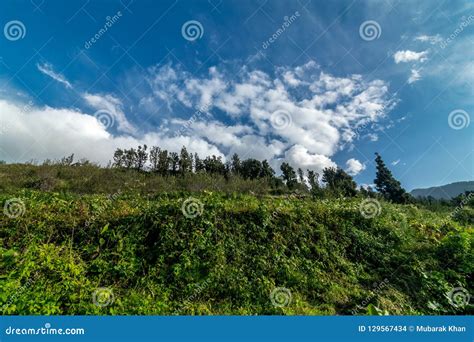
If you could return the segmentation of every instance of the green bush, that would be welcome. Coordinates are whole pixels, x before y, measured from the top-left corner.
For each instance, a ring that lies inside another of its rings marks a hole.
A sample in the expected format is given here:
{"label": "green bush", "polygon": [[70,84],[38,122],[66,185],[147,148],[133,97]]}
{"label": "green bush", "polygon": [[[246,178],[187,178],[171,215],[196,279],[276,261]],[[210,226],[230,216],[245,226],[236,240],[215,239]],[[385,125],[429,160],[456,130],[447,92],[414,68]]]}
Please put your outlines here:
{"label": "green bush", "polygon": [[[208,192],[198,193],[177,192],[142,195],[137,192],[89,195],[24,190],[0,196],[2,208],[11,198],[19,198],[24,205],[24,211],[18,217],[0,216],[0,306],[4,314],[315,314],[455,314],[471,312],[472,306],[453,306],[446,295],[455,287],[461,287],[472,293],[473,239],[473,226],[446,219],[446,215],[421,209],[411,205],[394,205],[382,201],[380,214],[372,218],[363,217],[360,198],[315,200],[305,198],[266,196]],[[288,289],[283,293],[284,305],[274,305],[272,294],[280,288]],[[183,214],[183,206],[191,210],[189,217]]]}

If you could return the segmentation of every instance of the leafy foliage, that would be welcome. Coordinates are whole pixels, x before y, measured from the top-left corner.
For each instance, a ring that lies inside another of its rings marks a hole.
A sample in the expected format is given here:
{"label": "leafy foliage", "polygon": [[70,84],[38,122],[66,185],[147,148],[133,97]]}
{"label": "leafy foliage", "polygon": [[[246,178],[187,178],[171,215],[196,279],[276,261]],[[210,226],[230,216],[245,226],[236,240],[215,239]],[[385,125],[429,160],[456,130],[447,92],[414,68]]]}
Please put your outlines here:
{"label": "leafy foliage", "polygon": [[[0,216],[0,308],[4,314],[381,314],[472,314],[472,306],[456,307],[450,304],[447,294],[454,287],[463,287],[472,293],[474,228],[443,213],[432,212],[412,205],[398,205],[381,201],[381,214],[369,220],[360,214],[361,198],[312,199],[280,196],[260,196],[206,192],[192,194],[180,192],[140,195],[125,191],[112,196],[102,194],[86,195],[22,190],[0,195],[0,206],[13,197],[21,199],[25,206],[24,214],[17,217]],[[269,295],[277,286],[290,289],[292,300],[286,307],[273,306]],[[202,214],[191,219],[182,214],[182,204],[191,195],[203,204]],[[95,290],[103,287],[110,289],[115,300],[110,305],[102,307],[95,305],[92,299]]]}

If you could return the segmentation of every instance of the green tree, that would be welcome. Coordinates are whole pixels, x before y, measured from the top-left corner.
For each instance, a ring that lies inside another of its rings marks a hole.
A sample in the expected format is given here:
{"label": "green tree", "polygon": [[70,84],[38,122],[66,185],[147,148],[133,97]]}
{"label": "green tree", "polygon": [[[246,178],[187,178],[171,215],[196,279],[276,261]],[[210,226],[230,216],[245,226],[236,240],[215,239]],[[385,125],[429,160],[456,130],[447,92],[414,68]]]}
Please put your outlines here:
{"label": "green tree", "polygon": [[231,161],[231,170],[234,175],[239,175],[241,170],[241,162],[239,157],[235,152],[232,156]]}
{"label": "green tree", "polygon": [[183,146],[180,153],[179,164],[180,173],[183,175],[187,173],[191,173],[192,171],[192,158],[188,152],[185,146]]}
{"label": "green tree", "polygon": [[146,151],[147,149],[147,145],[143,145],[143,148],[142,146],[138,146],[138,148],[136,152],[134,162],[135,168],[139,171],[143,170],[145,164],[148,158],[148,155]]}
{"label": "green tree", "polygon": [[245,160],[241,163],[241,173],[240,171],[241,176],[245,179],[254,179],[259,178],[262,170],[262,163],[258,160],[250,158]]}
{"label": "green tree", "polygon": [[263,160],[262,164],[261,165],[261,170],[260,177],[270,179],[274,177],[275,172],[270,165],[267,160]]}
{"label": "green tree", "polygon": [[357,186],[352,177],[343,170],[344,169],[331,167],[323,169],[323,175],[322,179],[326,184],[327,189],[334,195],[337,196],[351,197],[357,195]]}
{"label": "green tree", "polygon": [[297,182],[296,174],[294,170],[288,163],[284,162],[283,162],[280,168],[282,172],[283,179],[289,189],[293,189],[296,186]]}
{"label": "green tree", "polygon": [[376,157],[375,159],[376,165],[376,177],[374,181],[377,191],[383,195],[385,199],[389,200],[395,203],[406,203],[410,200],[410,196],[401,186],[400,182],[394,178],[390,170],[386,166],[380,155],[377,153],[375,153]]}
{"label": "green tree", "polygon": [[203,161],[202,161],[197,153],[195,153],[194,156],[194,169],[196,173],[198,173],[204,171],[205,171],[205,167]]}
{"label": "green tree", "polygon": [[161,150],[159,147],[155,146],[152,146],[149,153],[149,159],[151,166],[151,171],[154,172],[158,172],[159,168],[159,157]]}

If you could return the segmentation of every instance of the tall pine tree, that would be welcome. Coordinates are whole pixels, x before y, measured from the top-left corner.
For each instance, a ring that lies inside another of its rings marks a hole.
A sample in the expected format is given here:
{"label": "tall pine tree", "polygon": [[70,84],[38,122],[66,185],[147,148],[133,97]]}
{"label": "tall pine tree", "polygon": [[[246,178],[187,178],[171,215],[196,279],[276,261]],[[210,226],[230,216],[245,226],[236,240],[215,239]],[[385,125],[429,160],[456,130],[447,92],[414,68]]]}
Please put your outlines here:
{"label": "tall pine tree", "polygon": [[375,153],[376,157],[375,159],[376,165],[376,177],[374,181],[377,191],[383,195],[386,199],[391,201],[395,203],[406,203],[410,200],[410,196],[401,186],[400,182],[394,178],[390,170],[386,166],[380,155],[377,153]]}

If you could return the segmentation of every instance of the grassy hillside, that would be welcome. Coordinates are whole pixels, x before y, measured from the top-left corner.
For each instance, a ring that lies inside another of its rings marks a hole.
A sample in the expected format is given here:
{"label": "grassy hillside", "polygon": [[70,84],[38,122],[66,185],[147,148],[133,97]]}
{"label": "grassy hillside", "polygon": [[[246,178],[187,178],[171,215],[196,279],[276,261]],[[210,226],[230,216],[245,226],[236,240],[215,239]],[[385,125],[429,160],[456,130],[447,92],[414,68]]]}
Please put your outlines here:
{"label": "grassy hillside", "polygon": [[[473,294],[473,228],[464,219],[458,221],[447,212],[433,212],[410,205],[393,205],[380,200],[380,212],[368,209],[362,198],[314,200],[307,198],[243,195],[205,192],[197,193],[173,192],[145,196],[134,193],[96,194],[88,195],[13,189],[12,180],[0,196],[0,205],[9,204],[10,215],[0,215],[0,308],[4,314],[328,314],[472,314],[472,306],[453,303],[453,289],[463,288]],[[472,215],[472,208],[459,209],[460,218]]]}

